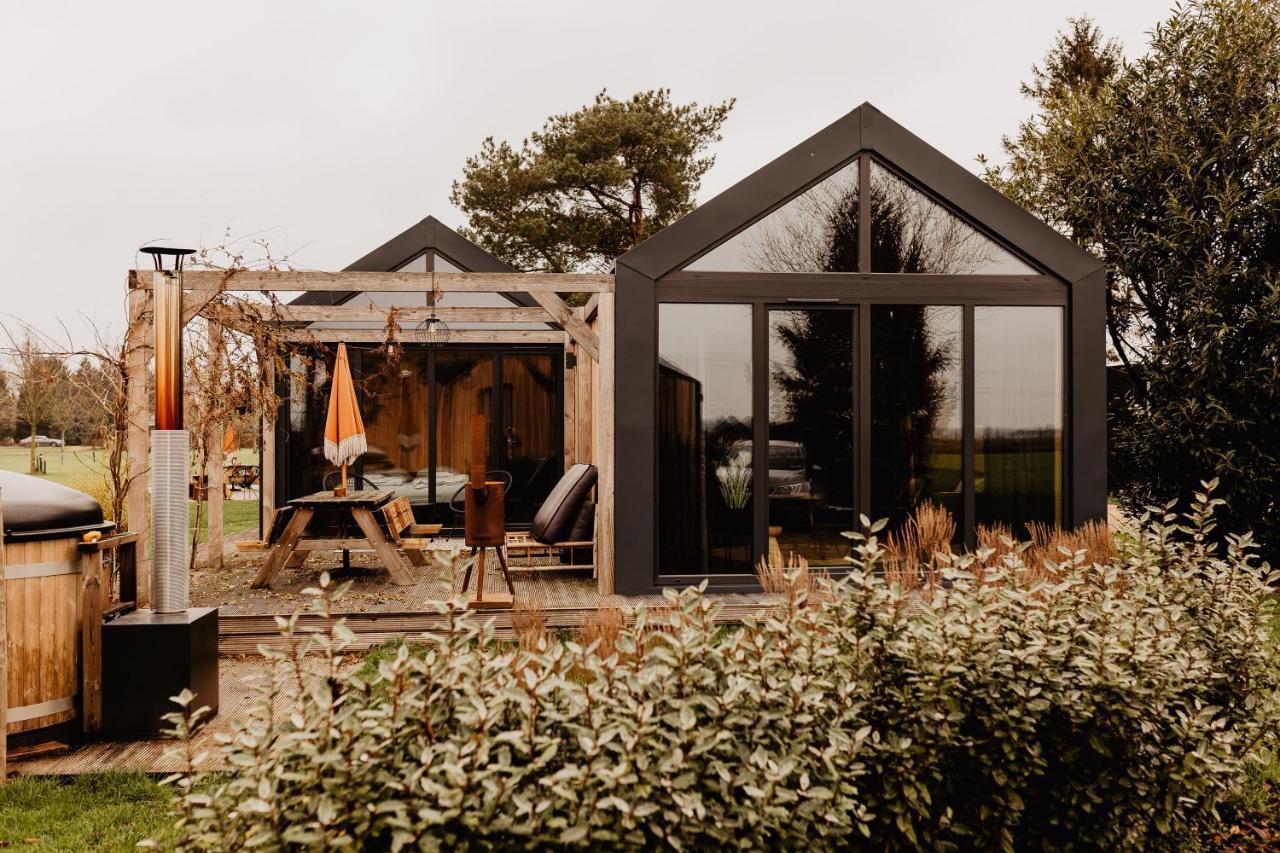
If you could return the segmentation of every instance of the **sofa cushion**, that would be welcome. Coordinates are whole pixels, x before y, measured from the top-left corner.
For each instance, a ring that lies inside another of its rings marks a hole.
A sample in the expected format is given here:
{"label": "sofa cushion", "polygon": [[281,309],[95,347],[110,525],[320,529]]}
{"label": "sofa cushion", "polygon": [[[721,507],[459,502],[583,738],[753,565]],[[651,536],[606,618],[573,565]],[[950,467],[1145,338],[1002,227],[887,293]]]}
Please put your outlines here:
{"label": "sofa cushion", "polygon": [[588,498],[597,481],[597,468],[589,463],[577,463],[569,468],[547,497],[533,519],[530,530],[531,537],[537,541],[548,544],[568,539],[581,512],[583,504]]}

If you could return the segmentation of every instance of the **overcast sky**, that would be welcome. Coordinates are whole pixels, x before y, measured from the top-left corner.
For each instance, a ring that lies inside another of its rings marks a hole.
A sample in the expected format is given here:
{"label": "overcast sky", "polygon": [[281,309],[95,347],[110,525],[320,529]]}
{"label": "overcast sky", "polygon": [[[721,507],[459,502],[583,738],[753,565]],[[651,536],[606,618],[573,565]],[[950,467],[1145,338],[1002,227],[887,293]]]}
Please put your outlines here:
{"label": "overcast sky", "polygon": [[919,2],[640,2],[301,2],[107,3],[4,0],[0,40],[0,205],[1,311],[53,332],[60,318],[81,335],[81,313],[122,329],[125,271],[135,264],[135,247],[159,237],[186,246],[216,243],[228,227],[235,236],[259,232],[306,269],[339,269],[431,212],[454,227],[463,223],[447,197],[465,159],[488,134],[518,142],[549,115],[583,106],[603,87],[620,98],[647,87],[670,86],[676,99],[706,102],[738,98],[699,198],[707,199],[866,100],[972,170],[977,153],[998,154],[999,139],[1029,112],[1017,89],[1068,16],[1089,13],[1134,56],[1143,52],[1150,28],[1165,15],[1171,0],[987,0]]}

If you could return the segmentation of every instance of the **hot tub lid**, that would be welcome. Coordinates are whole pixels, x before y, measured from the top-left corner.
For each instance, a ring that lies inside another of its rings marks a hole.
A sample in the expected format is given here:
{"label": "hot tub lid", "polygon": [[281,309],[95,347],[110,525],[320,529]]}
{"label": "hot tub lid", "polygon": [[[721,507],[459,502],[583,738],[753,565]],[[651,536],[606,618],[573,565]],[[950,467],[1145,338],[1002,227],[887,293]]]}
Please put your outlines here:
{"label": "hot tub lid", "polygon": [[115,527],[112,522],[104,522],[102,508],[91,496],[79,491],[38,477],[0,470],[0,505],[3,509],[4,541],[24,541],[78,536],[90,530],[106,530]]}

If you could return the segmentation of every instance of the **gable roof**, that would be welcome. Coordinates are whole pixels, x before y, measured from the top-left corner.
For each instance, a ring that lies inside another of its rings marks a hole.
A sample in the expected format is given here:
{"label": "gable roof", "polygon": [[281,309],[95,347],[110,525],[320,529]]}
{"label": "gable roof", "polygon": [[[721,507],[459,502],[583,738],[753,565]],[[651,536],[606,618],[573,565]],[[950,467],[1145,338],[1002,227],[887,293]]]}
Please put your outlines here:
{"label": "gable roof", "polygon": [[[393,271],[426,252],[433,251],[445,256],[463,270],[470,272],[514,272],[514,269],[461,235],[431,215],[422,220],[346,267],[343,271],[364,272],[388,272]],[[292,300],[290,304],[305,305],[340,305],[357,295],[354,291],[337,292],[309,291]],[[536,307],[536,303],[526,294],[511,293],[502,294],[521,306]]]}
{"label": "gable roof", "polygon": [[1104,267],[1100,261],[866,102],[620,257],[617,262],[653,280],[681,269],[696,256],[746,227],[861,154],[870,153],[906,175],[959,214],[1062,280],[1072,284]]}

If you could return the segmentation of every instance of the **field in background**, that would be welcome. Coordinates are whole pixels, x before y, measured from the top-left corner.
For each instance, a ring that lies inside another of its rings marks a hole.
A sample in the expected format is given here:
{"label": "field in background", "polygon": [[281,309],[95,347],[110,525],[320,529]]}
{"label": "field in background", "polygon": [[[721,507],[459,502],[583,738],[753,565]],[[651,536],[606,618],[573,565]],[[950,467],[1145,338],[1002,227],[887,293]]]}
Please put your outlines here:
{"label": "field in background", "polygon": [[[92,486],[100,478],[100,469],[94,468],[104,457],[105,451],[100,448],[71,446],[64,448],[41,448],[37,451],[45,464],[45,473],[39,476],[54,482],[91,493],[96,490]],[[229,534],[256,528],[258,524],[258,500],[233,500],[224,503],[224,531]],[[28,474],[30,450],[24,446],[0,447],[0,470]],[[258,464],[257,449],[241,449],[234,454],[234,461],[241,464]],[[202,512],[200,541],[204,541],[207,528],[207,508]],[[190,503],[192,526],[195,518],[195,504]]]}

